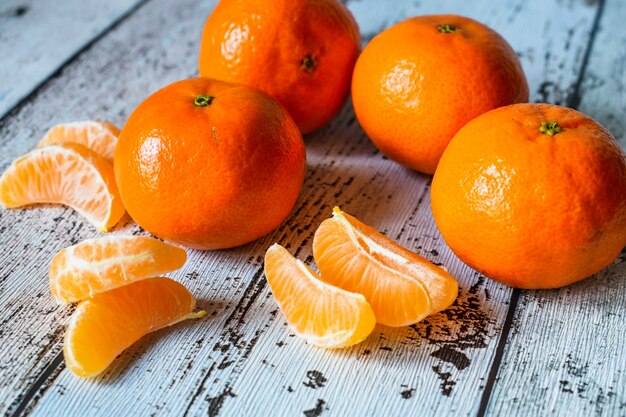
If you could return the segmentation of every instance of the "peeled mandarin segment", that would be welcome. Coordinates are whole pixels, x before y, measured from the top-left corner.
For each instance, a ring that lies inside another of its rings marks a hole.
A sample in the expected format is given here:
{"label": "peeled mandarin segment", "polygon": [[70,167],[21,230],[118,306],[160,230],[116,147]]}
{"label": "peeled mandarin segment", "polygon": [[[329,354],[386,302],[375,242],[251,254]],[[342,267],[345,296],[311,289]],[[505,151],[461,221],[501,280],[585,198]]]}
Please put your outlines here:
{"label": "peeled mandarin segment", "polygon": [[363,294],[373,308],[378,322],[385,325],[395,327],[413,324],[420,321],[429,315],[447,308],[457,297],[458,287],[455,279],[443,269],[401,246],[355,218],[335,208],[333,212],[333,217],[322,222],[315,234],[313,245],[314,256],[321,273],[321,278],[327,283],[338,286],[346,290]]}
{"label": "peeled mandarin segment", "polygon": [[348,292],[322,282],[314,271],[295,258],[282,246],[275,244],[268,249],[265,258],[265,273],[272,291],[287,320],[298,335],[316,346],[327,348],[338,348],[347,347],[363,341],[373,330],[376,320],[371,307],[362,295]]}
{"label": "peeled mandarin segment", "polygon": [[54,298],[61,302],[75,302],[91,297],[95,294],[106,291],[143,279],[160,275],[177,269],[183,266],[186,260],[186,253],[184,249],[168,244],[147,236],[113,235],[100,238],[86,240],[76,245],[63,249],[54,256],[49,271],[50,289]]}
{"label": "peeled mandarin segment", "polygon": [[102,157],[83,145],[72,143],[66,143],[38,148],[15,160],[0,178],[0,203],[7,208],[14,208],[36,203],[57,203],[66,205],[76,210],[101,231],[106,232],[119,221],[125,212],[115,181],[112,165]]}
{"label": "peeled mandarin segment", "polygon": [[160,277],[135,282],[123,287],[95,295],[94,297],[79,304],[72,317],[65,335],[64,354],[67,366],[75,374],[82,377],[91,377],[103,372],[114,359],[123,351],[146,334],[186,319],[203,317],[206,313],[202,311],[194,313],[195,300],[191,293],[181,284],[168,278]]}
{"label": "peeled mandarin segment", "polygon": [[76,122],[59,124],[52,127],[48,131],[40,141],[38,147],[54,144],[67,143],[77,143],[85,146],[97,153],[112,163],[119,133],[119,129],[111,123],[102,121],[82,121]]}

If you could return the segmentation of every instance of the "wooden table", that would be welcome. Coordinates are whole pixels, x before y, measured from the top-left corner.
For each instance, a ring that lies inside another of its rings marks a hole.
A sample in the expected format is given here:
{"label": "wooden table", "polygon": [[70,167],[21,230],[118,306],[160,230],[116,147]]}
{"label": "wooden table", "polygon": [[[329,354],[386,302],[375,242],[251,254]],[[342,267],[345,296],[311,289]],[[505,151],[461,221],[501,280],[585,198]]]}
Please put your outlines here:
{"label": "wooden table", "polygon": [[[461,263],[444,244],[432,220],[429,204],[430,178],[402,168],[379,154],[358,126],[349,102],[329,127],[307,137],[308,178],[291,217],[273,234],[238,249],[212,252],[190,251],[187,266],[170,275],[190,288],[209,315],[203,320],[183,323],[146,337],[119,357],[100,379],[80,380],[65,368],[62,353],[63,332],[73,308],[56,306],[47,287],[47,267],[52,256],[62,248],[99,234],[73,211],[59,206],[0,211],[0,412],[7,416],[150,416],[560,416],[626,416],[626,259],[624,255],[596,276],[560,291],[518,291],[490,281]],[[0,170],[33,147],[48,127],[59,122],[101,118],[122,125],[132,110],[149,94],[170,82],[194,75],[201,28],[216,0],[3,0],[0,9]],[[366,342],[348,350],[326,351],[310,346],[291,332],[272,297],[262,271],[262,257],[268,245],[277,241],[310,262],[312,233],[336,204],[432,261],[445,264],[460,283],[460,295],[453,307],[414,326],[397,329],[378,327]],[[365,43],[381,30],[411,15],[454,12],[481,20],[503,34],[520,56],[531,87],[531,100],[562,104],[579,109],[603,123],[626,145],[626,2],[621,0],[466,0],[408,1],[354,0],[346,2],[358,21]],[[114,233],[141,232],[129,222]]]}

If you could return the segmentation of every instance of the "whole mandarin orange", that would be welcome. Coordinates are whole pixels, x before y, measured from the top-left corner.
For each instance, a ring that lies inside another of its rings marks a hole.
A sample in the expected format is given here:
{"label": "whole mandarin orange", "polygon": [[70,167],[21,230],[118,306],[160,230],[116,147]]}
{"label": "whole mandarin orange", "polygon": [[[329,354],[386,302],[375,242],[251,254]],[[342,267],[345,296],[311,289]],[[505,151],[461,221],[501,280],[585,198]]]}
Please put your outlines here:
{"label": "whole mandarin orange", "polygon": [[519,60],[507,42],[496,32],[484,25],[469,18],[452,15],[433,15],[410,18],[378,34],[364,49],[355,66],[352,83],[352,97],[355,113],[361,125],[372,141],[385,155],[405,166],[429,174],[433,174],[443,151],[456,132],[471,119],[493,108],[528,100],[528,85]]}
{"label": "whole mandarin orange", "polygon": [[143,228],[161,238],[199,249],[215,249],[237,246],[254,240],[276,228],[289,215],[302,186],[306,168],[304,143],[295,123],[283,107],[267,94],[249,87],[205,78],[194,78],[173,83],[150,96],[133,112],[120,134],[114,161],[115,173],[122,200],[132,218]]}
{"label": "whole mandarin orange", "polygon": [[207,20],[203,31],[199,59],[199,71],[200,75],[254,86],[270,94],[286,107],[303,133],[309,133],[326,125],[340,110],[349,92],[352,72],[360,47],[360,38],[357,24],[347,8],[337,0],[221,0]]}
{"label": "whole mandarin orange", "polygon": [[580,280],[601,270],[616,258],[626,243],[626,156],[613,136],[594,120],[572,109],[546,104],[516,104],[493,110],[472,120],[456,134],[445,151],[434,176],[431,192],[431,204],[435,221],[448,245],[465,263],[489,277],[513,287],[532,289],[561,287]]}

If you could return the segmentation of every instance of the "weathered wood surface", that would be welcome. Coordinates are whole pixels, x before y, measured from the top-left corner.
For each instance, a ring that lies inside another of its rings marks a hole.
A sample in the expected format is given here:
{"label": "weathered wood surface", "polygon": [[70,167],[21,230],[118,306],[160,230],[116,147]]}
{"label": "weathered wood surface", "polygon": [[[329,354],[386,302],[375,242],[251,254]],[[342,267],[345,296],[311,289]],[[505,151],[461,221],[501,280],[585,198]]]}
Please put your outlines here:
{"label": "weathered wood surface", "polygon": [[141,4],[143,0],[109,0],[104,2],[97,0],[68,1],[22,0],[3,0],[0,6],[0,51],[2,58],[0,69],[0,118],[51,76],[66,62],[83,49],[87,47],[109,28],[119,22]]}
{"label": "weathered wood surface", "polygon": [[40,84],[46,80],[69,59],[119,20],[132,11],[134,7],[141,3],[141,0],[110,0],[106,1],[92,0],[75,1],[17,0],[3,0],[0,4],[0,54],[2,61],[0,68],[0,118],[27,96]]}
{"label": "weathered wood surface", "polygon": [[[611,266],[594,277],[577,284],[558,290],[521,293],[519,304],[489,408],[490,415],[523,416],[626,416],[626,260],[622,254]],[[587,62],[580,79],[579,91],[572,90],[565,96],[565,102],[594,117],[608,128],[620,141],[622,146],[626,145],[626,32],[622,27],[626,12],[626,1],[608,1],[600,15]]]}
{"label": "weathered wood surface", "polygon": [[[553,352],[570,352],[572,329],[590,329],[581,318],[613,305],[622,315],[607,321],[598,315],[598,334],[612,335],[606,326],[623,323],[623,305],[609,287],[592,302],[589,290],[565,289],[579,294],[574,305],[555,297],[544,320],[532,304],[544,293],[523,293],[515,317],[509,307],[512,290],[479,276],[456,259],[442,241],[429,213],[429,178],[401,168],[376,152],[356,122],[349,104],[331,126],[307,138],[309,174],[291,219],[270,236],[238,249],[214,252],[190,251],[188,265],[171,275],[189,287],[209,314],[206,319],[182,324],[147,337],[119,357],[103,377],[88,381],[75,378],[61,363],[62,333],[72,309],[56,307],[48,292],[46,273],[49,260],[58,249],[98,234],[71,211],[56,207],[40,207],[24,211],[0,211],[0,323],[0,413],[50,415],[239,415],[484,415],[489,399],[489,415],[514,410],[520,415],[540,414],[545,403],[524,392],[530,382],[515,374],[520,366],[512,361],[519,355],[549,361],[534,335],[549,319],[562,321],[554,325],[570,331],[557,338],[545,331]],[[434,262],[444,263],[459,280],[462,295],[451,309],[408,329],[378,328],[366,342],[346,351],[324,351],[307,345],[290,332],[267,287],[261,266],[263,252],[274,240],[289,246],[300,258],[310,260],[312,233],[336,203]],[[4,119],[0,127],[0,170],[32,147],[47,128],[56,122],[93,118],[109,119],[120,125],[143,98],[165,84],[195,74],[198,42],[203,21],[214,5],[214,0],[150,0],[91,46],[40,89],[38,94]],[[565,103],[576,93],[598,7],[595,2],[571,1],[517,0],[503,4],[487,0],[460,3],[453,0],[434,2],[386,2],[355,0],[347,4],[357,19],[365,39],[407,16],[428,13],[460,13],[482,20],[503,34],[519,54],[530,81],[532,100]],[[571,400],[560,394],[559,372],[542,372],[542,388],[553,409],[568,410],[569,415],[589,415],[560,402]],[[624,404],[623,375],[598,415],[622,415],[614,396]],[[576,352],[575,361],[606,356],[589,336]],[[609,51],[624,44],[607,34],[604,41],[606,58],[593,58],[602,63],[614,58],[624,78],[624,60]],[[596,88],[598,108],[614,108],[602,88],[616,89],[616,83]],[[594,372],[582,375],[579,382],[604,388],[602,377]],[[588,64],[581,93],[595,85]],[[509,394],[515,386],[505,385],[505,379],[517,377],[517,402]],[[607,273],[606,284],[616,280],[621,271],[612,268]],[[621,75],[600,67],[599,79]],[[494,380],[502,350],[504,354],[498,380]],[[620,8],[611,19],[624,19],[626,15]],[[615,365],[623,354],[596,370]],[[117,230],[141,232],[129,224]],[[510,319],[514,318],[511,336],[507,336]],[[617,338],[606,347],[622,346]],[[530,319],[534,327],[520,327]]]}

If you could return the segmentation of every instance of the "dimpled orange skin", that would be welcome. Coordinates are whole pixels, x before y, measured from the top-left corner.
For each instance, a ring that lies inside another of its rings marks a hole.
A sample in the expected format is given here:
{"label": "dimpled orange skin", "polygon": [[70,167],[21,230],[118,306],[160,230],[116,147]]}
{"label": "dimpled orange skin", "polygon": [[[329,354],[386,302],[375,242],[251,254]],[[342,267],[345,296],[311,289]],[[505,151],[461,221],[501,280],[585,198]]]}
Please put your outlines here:
{"label": "dimpled orange skin", "polygon": [[[115,154],[115,173],[122,200],[132,218],[143,228],[157,236],[192,248],[215,249],[237,246],[254,240],[275,229],[290,213],[303,183],[306,165],[304,143],[295,123],[280,104],[263,92],[245,86],[203,78],[194,78],[173,83],[148,97],[132,114],[121,132]],[[202,94],[212,96],[212,101],[203,108],[193,102]]]}
{"label": "dimpled orange skin", "polygon": [[221,0],[207,20],[203,31],[199,59],[199,71],[200,75],[254,86],[270,94],[286,107],[303,133],[309,133],[326,125],[340,110],[349,92],[352,72],[361,44],[358,26],[347,8],[336,0]]}
{"label": "dimpled orange skin", "polygon": [[[548,104],[517,104],[491,111],[471,121],[450,142],[435,173],[431,190],[431,202],[434,218],[446,242],[461,260],[489,277],[513,287],[530,289],[555,288],[573,283],[600,271],[616,258],[626,243],[626,162],[624,153],[612,135],[594,120],[574,110]],[[541,122],[557,122],[560,130],[551,136],[540,131]]]}
{"label": "dimpled orange skin", "polygon": [[[433,15],[410,18],[378,34],[364,49],[355,66],[352,83],[352,99],[356,115],[362,127],[381,152],[402,165],[427,174],[433,174],[443,151],[456,132],[471,119],[491,109],[509,104],[528,101],[528,85],[520,63],[514,51],[500,35],[484,25],[468,18],[451,15]],[[440,32],[442,24],[454,28],[451,33]]]}

